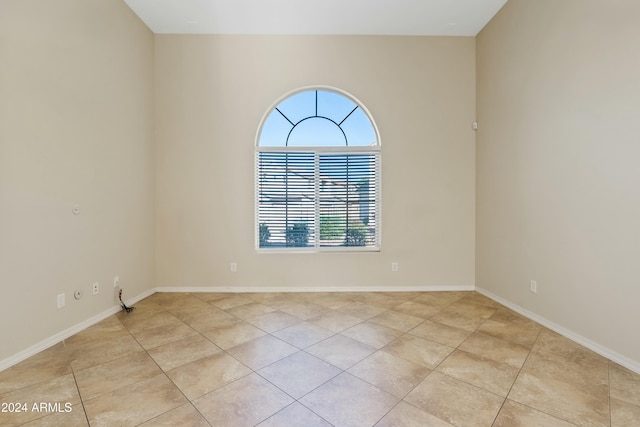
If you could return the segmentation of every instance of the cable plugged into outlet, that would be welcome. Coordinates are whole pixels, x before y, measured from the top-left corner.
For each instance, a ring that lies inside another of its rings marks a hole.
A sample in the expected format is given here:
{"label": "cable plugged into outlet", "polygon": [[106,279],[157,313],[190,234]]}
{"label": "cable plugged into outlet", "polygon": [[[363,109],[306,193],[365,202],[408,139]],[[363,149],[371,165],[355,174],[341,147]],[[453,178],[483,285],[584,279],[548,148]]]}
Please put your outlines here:
{"label": "cable plugged into outlet", "polygon": [[92,293],[93,295],[97,295],[99,292],[99,282],[94,282],[92,285]]}
{"label": "cable plugged into outlet", "polygon": [[115,277],[114,275],[113,282],[113,286],[115,289],[118,285],[119,287],[120,279],[118,275],[116,275]]}

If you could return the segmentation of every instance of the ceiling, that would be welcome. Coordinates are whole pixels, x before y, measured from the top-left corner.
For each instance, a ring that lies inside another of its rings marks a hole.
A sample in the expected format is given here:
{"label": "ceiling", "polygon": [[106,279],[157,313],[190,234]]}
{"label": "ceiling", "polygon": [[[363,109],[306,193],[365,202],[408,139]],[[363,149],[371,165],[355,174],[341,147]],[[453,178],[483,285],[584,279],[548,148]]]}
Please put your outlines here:
{"label": "ceiling", "polygon": [[352,35],[424,35],[475,36],[508,0],[124,0],[129,6],[154,33],[165,34],[329,34]]}

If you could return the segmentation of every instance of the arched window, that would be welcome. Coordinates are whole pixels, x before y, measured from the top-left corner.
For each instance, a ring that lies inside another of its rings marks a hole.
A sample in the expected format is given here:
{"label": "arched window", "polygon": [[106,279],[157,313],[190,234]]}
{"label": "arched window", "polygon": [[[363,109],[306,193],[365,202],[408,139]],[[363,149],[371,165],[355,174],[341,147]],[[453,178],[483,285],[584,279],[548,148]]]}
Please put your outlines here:
{"label": "arched window", "polygon": [[259,128],[256,147],[256,245],[259,250],[272,251],[283,250],[308,251],[341,250],[380,250],[380,144],[377,130],[371,117],[361,103],[342,91],[330,88],[313,88],[297,91],[282,99],[268,111]]}

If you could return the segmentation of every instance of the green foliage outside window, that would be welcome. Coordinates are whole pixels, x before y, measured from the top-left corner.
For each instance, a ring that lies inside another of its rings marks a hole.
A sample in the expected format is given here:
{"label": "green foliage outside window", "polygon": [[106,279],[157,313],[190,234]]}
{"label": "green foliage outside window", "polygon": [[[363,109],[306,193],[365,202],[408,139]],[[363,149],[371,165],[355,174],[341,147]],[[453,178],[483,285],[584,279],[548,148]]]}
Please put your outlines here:
{"label": "green foliage outside window", "polygon": [[354,226],[347,229],[344,242],[344,246],[366,246],[366,230],[364,226]]}
{"label": "green foliage outside window", "polygon": [[335,240],[340,239],[344,236],[345,230],[345,221],[342,217],[338,216],[320,216],[320,239],[325,240]]}
{"label": "green foliage outside window", "polygon": [[287,228],[286,235],[286,242],[287,246],[292,247],[305,247],[308,245],[309,233],[309,229],[307,223],[303,222],[298,222]]}

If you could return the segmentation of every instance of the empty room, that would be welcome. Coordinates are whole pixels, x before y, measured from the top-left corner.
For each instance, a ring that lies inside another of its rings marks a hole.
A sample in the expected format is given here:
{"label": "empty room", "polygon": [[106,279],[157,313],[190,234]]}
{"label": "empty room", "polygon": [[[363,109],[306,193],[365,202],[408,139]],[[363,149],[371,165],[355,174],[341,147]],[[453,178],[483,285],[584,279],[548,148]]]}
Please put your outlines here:
{"label": "empty room", "polygon": [[640,425],[640,127],[640,3],[636,0],[324,0],[0,0],[0,288],[3,293],[0,336],[0,426],[69,426],[567,426],[627,427]]}

